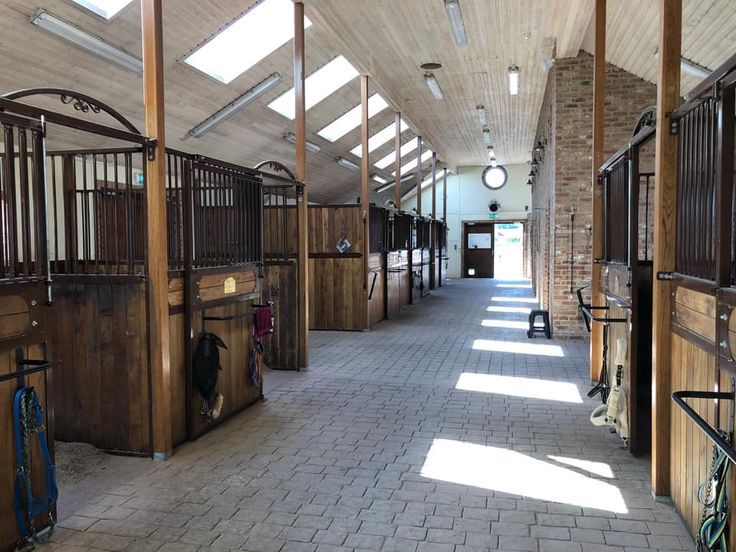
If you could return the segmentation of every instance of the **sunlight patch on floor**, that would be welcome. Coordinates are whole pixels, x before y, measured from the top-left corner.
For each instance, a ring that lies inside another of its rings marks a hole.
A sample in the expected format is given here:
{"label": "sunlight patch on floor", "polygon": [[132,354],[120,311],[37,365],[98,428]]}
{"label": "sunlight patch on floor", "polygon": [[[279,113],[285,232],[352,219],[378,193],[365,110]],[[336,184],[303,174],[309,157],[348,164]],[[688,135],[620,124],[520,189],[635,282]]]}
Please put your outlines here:
{"label": "sunlight patch on floor", "polygon": [[501,352],[522,354],[557,357],[565,357],[564,353],[562,349],[559,345],[547,345],[531,343],[524,343],[483,339],[475,339],[472,348],[475,350],[495,352]]}
{"label": "sunlight patch on floor", "polygon": [[495,285],[500,288],[511,288],[528,289],[532,289],[532,288],[531,284],[526,284],[504,283],[499,283]]}
{"label": "sunlight patch on floor", "polygon": [[495,302],[506,302],[527,303],[537,303],[538,299],[535,297],[511,297],[495,296],[490,299]]}
{"label": "sunlight patch on floor", "polygon": [[512,313],[520,313],[528,315],[531,311],[531,309],[526,307],[499,306],[488,306],[485,310],[489,312]]}
{"label": "sunlight patch on floor", "polygon": [[528,322],[523,321],[505,320],[489,319],[485,319],[481,321],[481,325],[485,327],[500,328],[517,329],[528,330]]}
{"label": "sunlight patch on floor", "polygon": [[623,514],[629,512],[619,489],[609,483],[594,479],[565,468],[506,449],[444,439],[434,439],[420,474],[426,478],[518,495],[535,499],[609,511]]}
{"label": "sunlight patch on floor", "polygon": [[577,386],[571,383],[531,378],[464,372],[459,377],[455,387],[459,390],[508,395],[518,397],[574,403],[582,403],[583,401]]}
{"label": "sunlight patch on floor", "polygon": [[564,464],[584,470],[594,475],[611,479],[615,477],[610,465],[602,462],[597,462],[574,458],[556,456],[552,455],[548,455],[548,458],[556,462]]}

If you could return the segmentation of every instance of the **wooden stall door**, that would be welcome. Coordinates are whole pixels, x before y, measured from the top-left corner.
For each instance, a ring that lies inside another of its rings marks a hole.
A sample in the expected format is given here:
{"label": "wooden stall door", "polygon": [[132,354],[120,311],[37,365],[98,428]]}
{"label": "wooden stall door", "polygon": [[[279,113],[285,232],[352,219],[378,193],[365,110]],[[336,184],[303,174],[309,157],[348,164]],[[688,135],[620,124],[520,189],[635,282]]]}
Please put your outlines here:
{"label": "wooden stall door", "polygon": [[[46,220],[44,208],[44,164],[40,158],[43,142],[40,121],[11,116],[0,112],[0,150],[14,152],[16,156],[3,156],[0,174],[0,551],[13,550],[21,536],[16,525],[13,504],[14,488],[16,473],[12,407],[16,392],[23,386],[35,387],[44,410],[46,431],[50,452],[53,458],[54,429],[53,396],[51,389],[51,344],[49,339],[52,307],[48,307]],[[35,439],[32,444],[30,464],[34,496],[43,497],[43,463]],[[47,521],[40,517],[36,521],[36,529],[42,529]],[[38,361],[39,366],[28,365],[26,361]]]}
{"label": "wooden stall door", "polygon": [[463,277],[470,278],[493,278],[494,274],[494,245],[493,241],[494,231],[494,223],[466,223],[464,227],[463,253],[464,265]]}

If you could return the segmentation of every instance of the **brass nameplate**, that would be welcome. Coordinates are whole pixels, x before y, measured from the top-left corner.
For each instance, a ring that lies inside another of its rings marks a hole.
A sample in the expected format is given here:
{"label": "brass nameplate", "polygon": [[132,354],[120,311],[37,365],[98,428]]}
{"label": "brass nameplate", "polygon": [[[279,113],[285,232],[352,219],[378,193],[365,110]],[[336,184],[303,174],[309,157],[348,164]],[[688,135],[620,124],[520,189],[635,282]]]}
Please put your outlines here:
{"label": "brass nameplate", "polygon": [[236,291],[236,282],[235,278],[231,277],[229,277],[224,280],[224,293],[227,294],[235,293]]}

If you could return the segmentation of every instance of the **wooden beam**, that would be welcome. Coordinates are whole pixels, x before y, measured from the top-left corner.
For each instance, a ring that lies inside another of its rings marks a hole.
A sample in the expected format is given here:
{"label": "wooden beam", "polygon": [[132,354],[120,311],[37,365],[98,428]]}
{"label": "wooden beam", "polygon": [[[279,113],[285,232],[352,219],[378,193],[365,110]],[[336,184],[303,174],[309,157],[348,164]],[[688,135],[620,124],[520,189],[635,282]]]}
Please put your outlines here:
{"label": "wooden beam", "polygon": [[165,127],[162,10],[162,0],[141,0],[141,14],[145,132],[148,137],[157,141],[153,158],[146,155],[146,257],[148,332],[147,342],[151,383],[152,411],[152,442],[154,460],[164,460],[170,456],[173,449],[169,331],[167,236]]}
{"label": "wooden beam", "polygon": [[370,225],[369,173],[370,169],[369,138],[369,77],[362,74],[360,79],[361,85],[361,147],[362,151],[361,164],[361,178],[360,201],[363,220],[363,274],[364,278],[363,287],[366,300],[363,325],[364,329],[368,329],[370,325],[370,313],[368,305],[369,279],[368,280],[370,245]]}
{"label": "wooden beam", "polygon": [[[657,131],[655,139],[655,204],[653,221],[654,225],[654,273],[675,271],[675,245],[677,206],[677,137],[670,134],[670,115],[680,103],[680,80],[682,17],[682,0],[659,0],[660,22],[658,56],[659,65],[657,87]],[[651,456],[652,478],[652,491],[655,496],[670,496],[671,366],[671,333],[672,291],[670,282],[654,279],[653,290],[652,395],[652,445]]]}
{"label": "wooden beam", "polygon": [[307,368],[309,358],[309,344],[308,340],[309,324],[309,315],[308,278],[309,274],[308,255],[308,187],[306,182],[307,176],[306,124],[305,93],[305,26],[304,5],[301,0],[294,0],[294,44],[293,57],[295,94],[296,178],[304,184],[303,193],[298,202],[298,334],[297,338],[298,348],[298,364],[300,368]]}
{"label": "wooden beam", "polygon": [[398,111],[395,115],[395,127],[396,131],[395,138],[395,176],[394,197],[394,201],[398,210],[401,206],[401,115]]}
{"label": "wooden beam", "polygon": [[423,153],[422,148],[422,140],[421,136],[417,136],[417,145],[418,143],[417,151],[418,149],[416,180],[416,189],[417,201],[416,206],[417,214],[420,215],[422,214],[422,193],[421,189],[422,175],[421,158]]}
{"label": "wooden beam", "polygon": [[[592,184],[593,219],[592,224],[592,274],[591,297],[592,305],[605,305],[605,297],[602,291],[602,277],[601,264],[594,262],[603,257],[603,201],[601,188],[598,183],[598,171],[604,160],[604,128],[605,106],[605,45],[606,23],[606,0],[596,0],[595,11],[594,90],[593,127]],[[594,382],[598,379],[602,367],[603,355],[603,324],[596,322],[592,322],[590,348],[590,377]]]}

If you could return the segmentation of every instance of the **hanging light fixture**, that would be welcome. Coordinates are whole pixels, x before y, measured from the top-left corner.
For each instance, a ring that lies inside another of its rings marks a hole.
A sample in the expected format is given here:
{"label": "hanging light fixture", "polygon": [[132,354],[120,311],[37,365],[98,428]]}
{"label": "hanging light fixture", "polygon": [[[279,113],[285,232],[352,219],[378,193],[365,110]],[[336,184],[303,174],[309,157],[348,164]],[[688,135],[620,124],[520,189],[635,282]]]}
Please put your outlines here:
{"label": "hanging light fixture", "polygon": [[489,129],[485,128],[484,130],[483,128],[483,135],[484,141],[487,147],[493,146],[492,145],[491,140],[491,134]]}
{"label": "hanging light fixture", "polygon": [[444,94],[436,78],[433,73],[425,73],[424,78],[428,88],[436,100],[440,101],[444,99]]}
{"label": "hanging light fixture", "polygon": [[517,95],[519,90],[519,74],[520,72],[518,66],[512,66],[508,68],[509,85],[510,95]]}
{"label": "hanging light fixture", "polygon": [[482,105],[478,105],[476,108],[481,126],[483,127],[487,127],[488,126],[488,122],[487,113],[485,107]]}
{"label": "hanging light fixture", "polygon": [[445,7],[450,24],[454,40],[457,45],[462,46],[467,45],[468,39],[466,30],[459,2],[459,0],[444,0]]}

